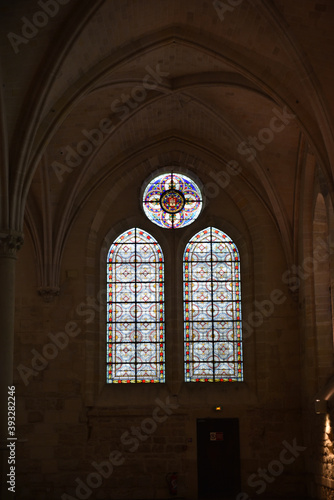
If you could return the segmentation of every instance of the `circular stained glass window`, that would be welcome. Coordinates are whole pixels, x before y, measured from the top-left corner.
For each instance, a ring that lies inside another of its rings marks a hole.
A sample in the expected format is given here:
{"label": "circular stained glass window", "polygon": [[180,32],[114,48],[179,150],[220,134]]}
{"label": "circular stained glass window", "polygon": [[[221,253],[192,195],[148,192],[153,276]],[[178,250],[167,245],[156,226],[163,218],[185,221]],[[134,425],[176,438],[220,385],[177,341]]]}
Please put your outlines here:
{"label": "circular stained glass window", "polygon": [[151,221],[160,226],[166,228],[180,228],[189,225],[197,218],[201,211],[203,202],[200,189],[194,181],[185,175],[177,173],[167,173],[155,177],[147,186],[144,192],[143,199],[143,207],[146,215]]}

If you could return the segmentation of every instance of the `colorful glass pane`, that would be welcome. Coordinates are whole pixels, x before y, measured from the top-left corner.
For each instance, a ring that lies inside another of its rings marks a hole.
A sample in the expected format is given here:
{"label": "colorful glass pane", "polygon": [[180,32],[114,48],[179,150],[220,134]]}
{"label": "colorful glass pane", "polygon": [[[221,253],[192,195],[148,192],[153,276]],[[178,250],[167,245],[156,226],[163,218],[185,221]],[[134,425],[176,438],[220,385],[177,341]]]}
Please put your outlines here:
{"label": "colorful glass pane", "polygon": [[107,308],[107,383],[156,383],[165,381],[165,344],[164,321],[164,262],[162,250],[156,240],[146,232],[138,228],[134,228],[120,235],[111,246],[108,254],[107,267],[107,289],[108,293]]}
{"label": "colorful glass pane", "polygon": [[143,206],[146,216],[153,222],[161,227],[168,228],[180,228],[191,224],[198,216],[202,209],[202,198],[200,189],[193,180],[183,174],[175,173],[163,174],[153,179],[146,188],[143,197]]}
{"label": "colorful glass pane", "polygon": [[212,382],[243,381],[241,313],[240,260],[237,248],[229,236],[216,228],[210,227],[196,234],[189,242],[184,253],[183,271],[184,275],[184,317],[185,339],[184,349],[185,357],[185,382]]}

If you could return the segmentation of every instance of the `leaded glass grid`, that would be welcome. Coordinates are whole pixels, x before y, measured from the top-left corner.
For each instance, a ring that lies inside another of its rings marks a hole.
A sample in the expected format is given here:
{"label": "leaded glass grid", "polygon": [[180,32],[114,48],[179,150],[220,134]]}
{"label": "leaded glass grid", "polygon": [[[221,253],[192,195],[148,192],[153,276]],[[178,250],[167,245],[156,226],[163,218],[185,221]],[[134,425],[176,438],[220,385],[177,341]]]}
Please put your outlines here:
{"label": "leaded glass grid", "polygon": [[240,260],[237,248],[229,236],[215,228],[209,227],[196,234],[189,242],[184,253],[183,269],[184,277],[184,317],[185,339],[184,351],[185,355],[185,382],[212,382],[243,381],[241,310]]}
{"label": "leaded glass grid", "polygon": [[123,233],[114,241],[109,250],[107,262],[107,290],[108,294],[107,313],[107,383],[157,383],[165,381],[164,283],[164,260],[161,248],[155,239],[148,233],[138,228],[134,228]]}
{"label": "leaded glass grid", "polygon": [[143,208],[146,215],[151,221],[161,227],[171,229],[184,227],[192,223],[199,215],[202,209],[203,202],[201,192],[197,184],[191,179],[183,174],[175,173],[170,173],[157,176],[147,185],[143,195]]}

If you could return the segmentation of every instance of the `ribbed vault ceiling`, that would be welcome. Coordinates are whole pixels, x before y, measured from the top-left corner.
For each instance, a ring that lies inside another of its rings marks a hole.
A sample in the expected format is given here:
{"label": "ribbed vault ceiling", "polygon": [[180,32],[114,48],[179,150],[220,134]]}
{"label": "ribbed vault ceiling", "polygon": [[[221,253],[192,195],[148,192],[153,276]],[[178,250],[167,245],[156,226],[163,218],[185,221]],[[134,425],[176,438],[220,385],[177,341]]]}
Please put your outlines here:
{"label": "ribbed vault ceiling", "polygon": [[[211,1],[146,0],[79,2],[73,1],[59,8],[58,14],[15,55],[6,36],[2,38],[1,53],[3,76],[3,127],[7,132],[7,147],[3,162],[11,172],[10,196],[12,225],[20,226],[25,210],[25,200],[28,196],[29,227],[34,226],[35,237],[43,239],[39,225],[46,207],[55,232],[72,224],[78,206],[87,203],[102,181],[112,183],[113,175],[121,169],[128,171],[134,156],[151,155],[156,145],[170,144],[205,163],[211,158],[207,167],[220,171],[229,160],[237,161],[243,170],[240,179],[252,188],[272,216],[287,246],[292,246],[296,198],[303,195],[298,191],[303,152],[313,151],[321,168],[331,184],[331,161],[334,157],[332,129],[333,113],[333,37],[334,7],[332,2],[246,1],[225,14],[221,20]],[[57,177],[54,164],[65,165],[69,148],[76,151],[88,133],[99,128],[107,119],[113,126],[112,132],[104,133],[88,155],[82,155],[79,165]],[[37,8],[35,2],[15,1],[3,8],[2,33],[20,32],[23,15],[31,20]],[[246,143],[256,140],[259,145],[254,156],[245,153]],[[288,256],[294,250],[285,248]]]}

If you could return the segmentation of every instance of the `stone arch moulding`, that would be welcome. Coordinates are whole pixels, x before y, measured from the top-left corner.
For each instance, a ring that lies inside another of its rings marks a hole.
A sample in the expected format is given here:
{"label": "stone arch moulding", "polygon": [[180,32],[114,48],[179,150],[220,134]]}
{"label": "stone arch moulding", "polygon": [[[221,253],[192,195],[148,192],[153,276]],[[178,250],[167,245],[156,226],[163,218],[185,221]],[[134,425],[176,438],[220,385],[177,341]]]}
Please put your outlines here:
{"label": "stone arch moulding", "polygon": [[317,193],[313,219],[313,259],[314,271],[313,275],[314,297],[315,319],[315,326],[317,349],[318,375],[318,383],[322,386],[333,369],[333,327],[331,281],[330,243],[329,226],[326,203],[322,193]]}
{"label": "stone arch moulding", "polygon": [[[92,69],[88,76],[85,76],[80,85],[76,83],[73,88],[73,93],[72,98],[69,94],[65,102],[71,102],[71,106],[75,106],[75,101],[83,95],[96,87],[98,79],[103,77],[109,71],[111,67],[117,67],[118,62],[117,56],[113,55],[108,61],[104,61],[96,67]],[[48,116],[47,125],[43,123],[39,125],[47,132],[37,136],[42,137],[40,144],[36,146],[35,156],[31,158],[31,163],[33,170],[36,160],[42,153],[49,136],[53,134],[55,127],[57,127],[64,113],[64,109],[59,109],[58,113],[53,114],[51,124]],[[143,44],[143,52],[149,47],[156,46],[160,44],[164,44],[169,40],[171,44],[176,38],[179,39],[180,43],[184,43],[184,34],[182,38],[178,33],[178,30],[172,30],[168,29],[163,33],[152,35],[142,40]],[[255,81],[269,96],[274,97],[275,101],[288,105],[288,99],[284,99],[284,96],[278,96],[269,85],[259,79],[246,67],[238,66],[232,57],[227,61],[236,67],[237,71],[243,74],[253,82]],[[217,48],[212,46],[209,40],[203,40],[201,45],[195,42],[195,37],[198,33],[188,33],[188,43],[193,45],[195,49],[210,51],[217,57]],[[129,58],[134,57],[133,44],[131,44],[127,51]],[[311,130],[305,132],[311,137]],[[316,150],[320,148],[315,147]]]}
{"label": "stone arch moulding", "polygon": [[45,149],[46,143],[42,149],[34,150],[34,139],[40,136],[41,130],[49,130],[49,119],[54,113],[50,108],[50,115],[41,128],[40,118],[46,101],[52,90],[52,86],[56,79],[59,69],[69,53],[71,48],[83,29],[90,20],[94,13],[106,0],[97,0],[93,3],[86,3],[79,12],[75,8],[75,15],[71,16],[62,28],[61,35],[57,34],[56,38],[50,46],[51,54],[47,51],[44,62],[40,66],[42,70],[42,74],[38,80],[38,86],[35,80],[27,94],[27,105],[23,107],[23,112],[18,121],[14,134],[15,138],[21,137],[22,148],[16,148],[16,141],[11,153],[11,163],[17,166],[13,191],[13,199],[25,200],[21,206],[16,208],[13,221],[19,227],[23,227],[25,201],[31,184],[32,178]]}
{"label": "stone arch moulding", "polygon": [[[62,217],[62,222],[57,233],[57,239],[54,246],[54,257],[51,264],[55,267],[53,273],[54,277],[58,276],[65,240],[75,219],[75,214],[72,207],[83,205],[93,192],[106,182],[111,173],[120,176],[128,182],[132,182],[133,170],[128,167],[130,163],[135,169],[137,175],[141,175],[139,182],[155,171],[154,167],[161,168],[160,155],[164,154],[164,163],[167,167],[171,162],[178,168],[182,166],[182,171],[186,174],[188,169],[198,176],[198,172],[208,170],[208,165],[212,164],[212,172],[225,168],[227,161],[222,158],[222,151],[208,151],[205,147],[201,147],[189,139],[169,135],[159,139],[155,138],[151,141],[142,145],[135,153],[129,152],[127,158],[121,158],[119,162],[113,165],[107,164],[96,177],[93,182],[83,188],[75,197],[74,186],[65,202],[65,211]],[[292,243],[285,211],[281,207],[275,191],[266,177],[264,184],[268,193],[269,203],[262,202],[281,231],[281,238],[288,265],[292,262]],[[261,195],[255,183],[245,177],[242,171],[238,175],[238,179],[247,183],[261,200]],[[170,150],[176,153],[170,155],[170,162],[166,161]],[[260,173],[262,168],[256,162],[255,166]],[[229,187],[232,186],[233,180],[232,175]],[[175,165],[175,159],[178,155],[178,159]],[[126,174],[120,173],[122,169]],[[138,159],[142,162],[138,165]],[[147,159],[147,152],[150,153]],[[152,154],[156,150],[156,155]]]}
{"label": "stone arch moulding", "polygon": [[[99,318],[96,314],[93,324],[87,325],[87,346],[86,369],[87,376],[86,395],[87,404],[94,404],[98,399],[102,405],[107,403],[108,398],[105,394],[105,369],[104,365],[105,355],[105,313],[103,303],[105,286],[106,259],[107,253],[111,244],[119,234],[132,227],[139,227],[149,232],[159,242],[165,255],[165,261],[173,259],[166,249],[168,245],[167,236],[169,230],[163,229],[153,224],[141,213],[112,225],[105,235],[101,234],[101,229],[105,224],[106,219],[116,198],[126,187],[129,180],[126,176],[121,176],[114,186],[113,191],[108,193],[102,201],[89,230],[86,248],[86,264],[85,279],[86,299],[101,302]],[[236,199],[236,210],[241,212],[246,220],[243,227],[240,231],[230,223],[219,218],[198,220],[193,224],[181,230],[177,251],[181,254],[190,236],[210,223],[217,225],[223,230],[230,233],[244,258],[245,279],[244,294],[246,303],[244,309],[245,315],[250,313],[254,294],[252,277],[253,245],[261,241],[262,234],[260,226],[251,237],[247,228],[253,226],[256,219],[251,208],[245,211],[246,202],[241,192],[231,185],[229,196]],[[143,169],[135,168],[136,178],[131,179],[134,184],[143,183],[147,176],[147,170],[145,176]],[[248,374],[247,383],[252,394],[256,393],[255,374]],[[254,334],[247,341],[249,348],[248,358],[253,359],[255,355],[254,344]]]}

